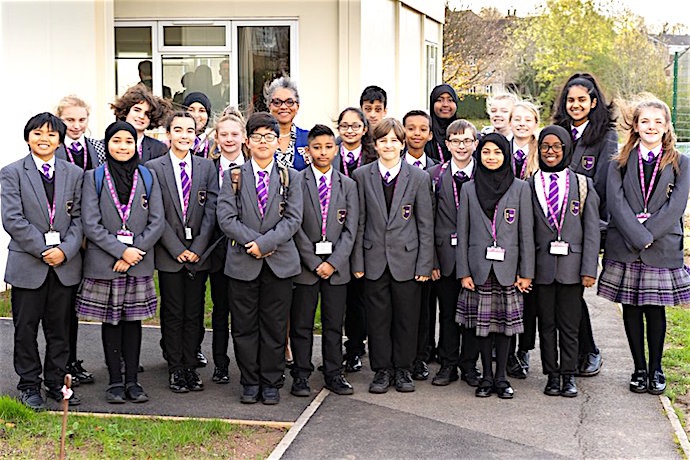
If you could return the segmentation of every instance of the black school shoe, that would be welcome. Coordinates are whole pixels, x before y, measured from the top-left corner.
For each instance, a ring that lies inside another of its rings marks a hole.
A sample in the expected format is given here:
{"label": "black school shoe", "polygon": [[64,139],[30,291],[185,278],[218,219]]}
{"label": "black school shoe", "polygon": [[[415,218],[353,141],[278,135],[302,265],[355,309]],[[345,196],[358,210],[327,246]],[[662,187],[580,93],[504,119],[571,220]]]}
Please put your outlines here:
{"label": "black school shoe", "polygon": [[369,392],[376,394],[382,394],[387,392],[391,384],[392,379],[392,375],[391,370],[387,369],[383,369],[378,371],[377,371],[372,381],[369,386]]}
{"label": "black school shoe", "polygon": [[394,377],[395,387],[396,391],[401,392],[415,392],[415,386],[411,372],[407,369],[395,369],[395,379]]}
{"label": "black school shoe", "polygon": [[475,397],[485,398],[490,396],[494,391],[493,382],[489,380],[483,379],[479,384],[475,391]]}
{"label": "black school shoe", "polygon": [[132,402],[137,403],[141,403],[149,401],[149,398],[140,384],[135,382],[133,383],[129,383],[126,385],[125,392],[126,399]]}
{"label": "black school shoe", "polygon": [[631,376],[629,387],[630,391],[636,393],[643,393],[647,392],[648,385],[648,381],[647,374],[646,370],[636,370]]}
{"label": "black school shoe", "polygon": [[106,390],[106,402],[113,404],[124,404],[126,401],[126,394],[124,385],[121,383],[117,383],[109,386]]}
{"label": "black school shoe", "polygon": [[516,354],[513,353],[509,355],[507,363],[507,368],[506,372],[509,377],[519,379],[526,379],[527,373],[522,365],[518,359]]}
{"label": "black school shoe", "polygon": [[187,388],[191,391],[203,391],[204,387],[203,382],[196,370],[190,368],[185,370],[185,379],[187,384]]}
{"label": "black school shoe", "polygon": [[332,377],[326,376],[325,379],[325,388],[326,388],[336,394],[341,395],[352,395],[354,392],[352,385],[347,381],[343,375],[330,376]]}
{"label": "black school shoe", "polygon": [[20,391],[20,395],[19,400],[22,404],[37,412],[42,411],[46,409],[44,400],[41,394],[40,389],[34,388],[28,388]]}
{"label": "black school shoe", "polygon": [[652,373],[649,377],[647,392],[654,395],[661,395],[665,391],[666,387],[666,380],[664,375],[662,371],[658,370]]}
{"label": "black school shoe", "polygon": [[309,397],[311,393],[311,390],[307,379],[305,378],[295,377],[292,384],[291,389],[291,394],[298,397]]}
{"label": "black school shoe", "polygon": [[461,375],[460,379],[466,382],[469,386],[474,387],[478,387],[480,383],[482,376],[480,372],[477,368],[472,368],[467,371],[461,371]]}
{"label": "black school shoe", "polygon": [[578,391],[576,386],[575,377],[574,375],[562,375],[562,385],[560,393],[561,396],[568,397],[572,398],[578,396]]}
{"label": "black school shoe", "polygon": [[87,384],[94,383],[94,379],[92,374],[84,369],[82,365],[83,361],[82,360],[78,360],[74,362],[67,365],[67,372],[72,376],[73,382],[73,386],[81,384]]}
{"label": "black school shoe", "polygon": [[219,384],[229,384],[229,372],[228,367],[215,367],[212,377],[212,382]]}
{"label": "black school shoe", "polygon": [[240,402],[244,404],[253,404],[259,402],[260,389],[259,385],[243,385],[243,389],[242,394],[240,398]]}
{"label": "black school shoe", "polygon": [[561,394],[560,381],[560,374],[550,374],[548,377],[547,383],[544,389],[544,394],[550,396],[558,396]]}
{"label": "black school shoe", "polygon": [[498,397],[502,399],[512,399],[514,395],[514,391],[508,381],[501,381],[496,383],[494,389]]}
{"label": "black school shoe", "polygon": [[458,380],[459,376],[457,366],[451,365],[443,365],[435,376],[432,380],[432,385],[439,386],[446,386],[453,382]]}
{"label": "black school shoe", "polygon": [[278,388],[274,387],[267,387],[262,387],[261,394],[261,400],[264,405],[274,405],[278,404],[280,400],[280,396]]}
{"label": "black school shoe", "polygon": [[422,360],[416,360],[413,364],[413,370],[411,375],[413,380],[423,381],[428,379],[429,375],[429,370],[428,366],[426,362]]}
{"label": "black school shoe", "polygon": [[603,363],[603,359],[601,353],[597,352],[598,353],[588,353],[582,357],[582,359],[578,368],[579,372],[577,375],[587,377],[597,375],[600,371]]}
{"label": "black school shoe", "polygon": [[343,364],[345,371],[349,373],[358,372],[362,370],[363,364],[362,366],[361,356],[357,354],[353,354],[345,357]]}
{"label": "black school shoe", "polygon": [[[61,389],[63,388],[58,386],[50,387],[46,386],[46,397],[54,400],[58,402],[58,403],[62,403],[64,399]],[[69,406],[77,406],[81,404],[81,399],[73,392],[71,397],[69,398],[68,403]]]}
{"label": "black school shoe", "polygon": [[169,387],[172,392],[177,393],[185,393],[189,392],[189,388],[187,386],[187,381],[184,369],[179,369],[171,373],[169,379]]}
{"label": "black school shoe", "polygon": [[196,352],[196,366],[197,368],[204,367],[208,364],[208,361],[206,357],[200,349]]}

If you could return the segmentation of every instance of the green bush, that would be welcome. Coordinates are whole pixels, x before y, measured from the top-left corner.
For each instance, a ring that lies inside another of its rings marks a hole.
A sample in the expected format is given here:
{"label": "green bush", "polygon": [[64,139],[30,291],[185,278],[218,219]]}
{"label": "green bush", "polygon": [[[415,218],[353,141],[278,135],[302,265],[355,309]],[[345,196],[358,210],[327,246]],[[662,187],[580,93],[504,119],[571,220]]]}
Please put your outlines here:
{"label": "green bush", "polygon": [[458,118],[471,119],[488,119],[488,116],[486,112],[486,95],[466,94],[458,94],[459,102],[457,109],[457,114]]}

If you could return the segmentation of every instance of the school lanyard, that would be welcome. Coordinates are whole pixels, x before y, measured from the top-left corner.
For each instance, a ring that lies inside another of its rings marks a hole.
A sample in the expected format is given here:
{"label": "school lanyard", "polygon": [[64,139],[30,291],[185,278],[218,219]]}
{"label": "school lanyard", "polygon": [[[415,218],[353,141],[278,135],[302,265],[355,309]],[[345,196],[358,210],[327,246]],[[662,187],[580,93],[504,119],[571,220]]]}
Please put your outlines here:
{"label": "school lanyard", "polygon": [[[54,191],[53,195],[52,206],[48,199],[46,200],[47,204],[48,211],[49,217],[49,230],[53,232],[54,226],[54,222],[56,211],[56,194]],[[54,179],[55,175],[53,175]]]}
{"label": "school lanyard", "polygon": [[[341,159],[343,167],[343,173],[348,177],[350,176],[348,170],[348,165],[345,159],[344,150],[346,149],[341,145],[340,149]],[[360,150],[360,154],[357,160],[356,164],[355,169],[359,168],[361,165],[362,158],[363,154],[363,150]]]}
{"label": "school lanyard", "polygon": [[[207,158],[208,156],[208,151],[209,143],[207,138],[206,137],[202,143],[201,140],[194,151],[197,155],[201,153],[203,153],[203,158]],[[198,147],[202,147],[201,151]]]}
{"label": "school lanyard", "polygon": [[138,153],[140,160],[143,156],[143,139],[142,137],[142,141],[138,146],[137,151],[138,149]]}
{"label": "school lanyard", "polygon": [[494,213],[492,221],[491,230],[494,243],[493,244],[494,247],[497,247],[497,234],[496,230],[497,222],[498,206],[499,208],[498,201],[496,204]]}
{"label": "school lanyard", "polygon": [[566,170],[565,187],[564,194],[561,207],[561,211],[560,220],[556,211],[552,207],[548,200],[546,184],[543,171],[540,171],[541,182],[543,187],[544,196],[548,211],[552,218],[557,231],[557,238],[560,242],[561,238],[561,234],[564,222],[565,215],[565,211],[567,204],[569,189],[569,175]]}
{"label": "school lanyard", "polygon": [[[516,178],[520,179],[524,179],[524,175],[526,171],[527,161],[527,156],[524,157],[520,173],[520,175]],[[516,172],[516,163],[514,155],[511,155],[511,160],[513,173],[515,174]]]}
{"label": "school lanyard", "polygon": [[122,230],[126,230],[126,223],[130,215],[135,194],[138,181],[138,170],[134,172],[133,183],[128,203],[123,206],[120,202],[118,196],[115,190],[111,176],[109,172],[108,164],[106,162],[104,169],[105,176],[111,196],[115,204],[122,221]]}
{"label": "school lanyard", "polygon": [[[82,146],[84,151],[83,160],[83,168],[85,172],[87,168],[87,163],[88,151],[86,147]],[[66,152],[68,156],[71,163],[75,165],[75,161],[73,156],[70,150],[72,146],[76,143],[78,143],[78,141],[76,142],[71,144],[70,148],[66,148]]]}
{"label": "school lanyard", "polygon": [[645,190],[645,184],[644,175],[643,164],[641,156],[641,150],[638,146],[638,161],[640,182],[641,190],[643,195],[644,207],[644,213],[647,213],[647,207],[649,199],[651,195],[659,168],[660,164],[661,157],[663,150],[659,152],[657,156],[655,166],[650,180],[649,189]]}

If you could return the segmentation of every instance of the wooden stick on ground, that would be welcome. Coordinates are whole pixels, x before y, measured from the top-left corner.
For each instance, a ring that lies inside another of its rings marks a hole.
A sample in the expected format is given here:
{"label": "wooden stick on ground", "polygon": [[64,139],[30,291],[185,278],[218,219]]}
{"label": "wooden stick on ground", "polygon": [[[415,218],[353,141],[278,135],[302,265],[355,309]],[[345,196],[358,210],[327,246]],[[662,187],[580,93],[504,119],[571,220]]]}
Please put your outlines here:
{"label": "wooden stick on ground", "polygon": [[66,374],[64,380],[64,387],[62,388],[63,396],[63,402],[62,400],[63,407],[62,428],[61,432],[60,455],[60,460],[65,460],[65,441],[67,424],[68,416],[69,398],[71,397],[71,383],[72,383],[70,374]]}

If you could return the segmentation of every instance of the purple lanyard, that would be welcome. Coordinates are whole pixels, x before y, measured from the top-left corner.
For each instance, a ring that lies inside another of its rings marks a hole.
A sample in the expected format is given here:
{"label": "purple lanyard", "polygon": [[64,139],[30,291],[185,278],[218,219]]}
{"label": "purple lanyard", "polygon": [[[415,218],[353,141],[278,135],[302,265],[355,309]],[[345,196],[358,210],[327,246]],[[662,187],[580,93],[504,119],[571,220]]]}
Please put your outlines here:
{"label": "purple lanyard", "polygon": [[641,156],[641,150],[638,146],[638,161],[640,182],[641,190],[643,195],[644,207],[644,213],[647,213],[647,207],[649,199],[651,195],[658,171],[659,169],[661,157],[663,150],[659,152],[657,156],[655,166],[650,180],[649,189],[645,190],[645,184],[644,175],[643,164]]}
{"label": "purple lanyard", "polygon": [[142,142],[139,144],[137,149],[140,160],[141,159],[143,155],[143,140],[142,138]]}
{"label": "purple lanyard", "polygon": [[456,209],[460,208],[459,207],[459,200],[456,182],[454,176],[453,178],[453,174],[451,174],[451,178],[453,190],[455,206]]}
{"label": "purple lanyard", "polygon": [[126,231],[126,223],[130,215],[138,181],[138,170],[134,172],[133,183],[128,203],[125,206],[120,203],[119,199],[114,187],[107,163],[106,163],[104,167],[105,178],[106,178],[111,196],[115,204],[122,221],[122,229]]}
{"label": "purple lanyard", "polygon": [[45,200],[47,201],[47,205],[49,217],[49,231],[53,231],[54,228],[53,228],[56,211],[56,196],[55,198],[56,193],[53,193],[53,197],[52,206],[50,202],[51,201]]}
{"label": "purple lanyard", "polygon": [[[524,175],[526,171],[527,162],[527,158],[525,155],[521,169],[520,174],[518,178],[520,179],[524,179]],[[516,163],[514,155],[511,155],[511,160],[513,173],[515,174],[516,170]]]}
{"label": "purple lanyard", "polygon": [[442,162],[444,158],[442,150],[439,142],[436,142],[437,149],[439,154],[439,158]]}
{"label": "purple lanyard", "polygon": [[[207,148],[208,150],[208,140],[206,137],[203,142],[198,145],[196,150],[194,151],[198,154],[203,152],[203,158],[207,158],[208,153]],[[202,147],[200,151],[199,147]]]}
{"label": "purple lanyard", "polygon": [[491,231],[494,242],[494,247],[498,246],[497,245],[497,231],[496,233],[497,219],[498,208],[499,206],[497,201],[494,214],[492,221]]}
{"label": "purple lanyard", "polygon": [[[341,143],[340,151],[342,164],[343,164],[343,173],[349,178],[349,174],[347,164],[344,153],[345,148],[344,148]],[[356,164],[355,169],[360,167],[363,154],[363,153],[360,149],[360,154],[357,160]]]}
{"label": "purple lanyard", "polygon": [[552,216],[554,223],[556,227],[558,240],[561,241],[561,232],[563,227],[566,207],[568,198],[569,188],[569,174],[566,174],[564,196],[562,202],[560,220],[556,212],[552,207],[548,200],[547,195],[547,191],[546,184],[543,171],[540,172],[541,181],[543,188],[544,196],[547,207],[548,213]]}
{"label": "purple lanyard", "polygon": [[[84,156],[83,169],[86,170],[87,168],[87,157],[88,153],[87,149],[83,146],[84,150]],[[75,162],[72,154],[70,150],[71,149],[71,145],[70,148],[66,148],[66,152],[68,156],[71,163],[75,165]],[[74,145],[74,144],[75,143],[71,144]]]}

